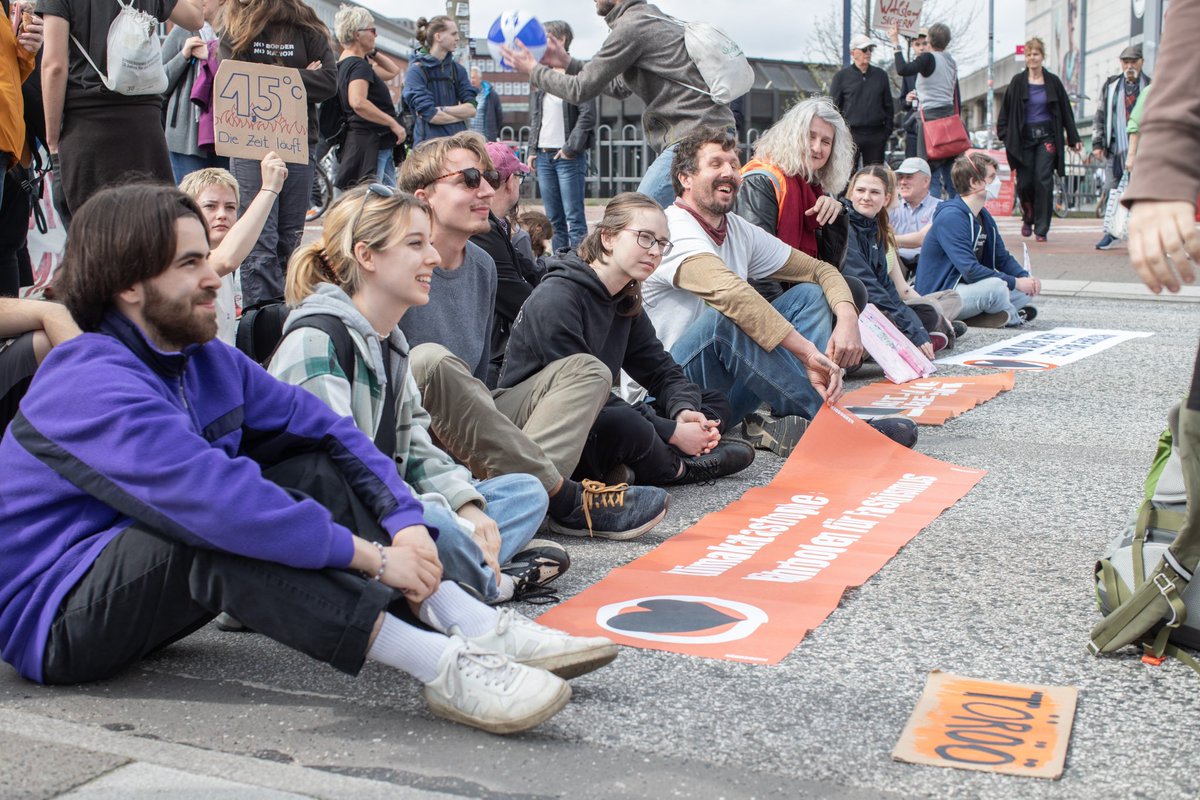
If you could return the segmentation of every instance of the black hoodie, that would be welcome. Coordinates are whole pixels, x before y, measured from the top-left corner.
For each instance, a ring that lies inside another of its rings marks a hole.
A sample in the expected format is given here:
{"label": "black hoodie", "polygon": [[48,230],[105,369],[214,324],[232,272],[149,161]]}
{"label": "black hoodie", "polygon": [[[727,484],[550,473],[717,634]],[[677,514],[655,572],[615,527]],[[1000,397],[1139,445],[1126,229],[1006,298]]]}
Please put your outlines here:
{"label": "black hoodie", "polygon": [[618,315],[618,303],[593,269],[572,252],[550,260],[548,272],[524,304],[513,325],[498,387],[509,388],[527,379],[554,361],[576,354],[590,354],[600,359],[611,372],[614,382],[622,369],[650,392],[661,412],[672,421],[681,410],[701,410],[701,389],[687,379],[681,368],[664,349],[648,316],[643,311],[628,317]]}

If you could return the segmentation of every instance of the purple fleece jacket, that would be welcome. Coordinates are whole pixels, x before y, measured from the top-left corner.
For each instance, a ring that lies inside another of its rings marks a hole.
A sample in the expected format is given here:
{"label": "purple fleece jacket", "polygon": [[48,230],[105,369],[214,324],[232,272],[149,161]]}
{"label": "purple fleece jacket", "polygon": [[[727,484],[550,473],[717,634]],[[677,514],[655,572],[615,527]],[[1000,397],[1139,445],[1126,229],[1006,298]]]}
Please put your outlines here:
{"label": "purple fleece jacket", "polygon": [[394,464],[347,418],[339,417],[308,391],[279,382],[238,351],[217,340],[176,353],[157,351],[131,321],[111,311],[98,332],[85,334],[55,348],[42,365],[0,445],[0,655],[27,678],[40,682],[47,634],[61,602],[111,540],[135,521],[188,544],[303,568],[346,568],[353,555],[352,534],[314,500],[299,500],[261,476],[261,466],[300,451],[325,450],[388,532],[423,523],[422,507],[402,481]]}

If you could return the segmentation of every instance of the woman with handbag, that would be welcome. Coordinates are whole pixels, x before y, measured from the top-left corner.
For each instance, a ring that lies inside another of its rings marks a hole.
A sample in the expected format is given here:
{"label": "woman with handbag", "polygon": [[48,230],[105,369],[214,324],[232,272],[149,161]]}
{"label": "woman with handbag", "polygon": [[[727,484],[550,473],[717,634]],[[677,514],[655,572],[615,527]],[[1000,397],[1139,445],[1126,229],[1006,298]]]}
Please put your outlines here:
{"label": "woman with handbag", "polygon": [[1054,174],[1063,175],[1065,171],[1064,144],[1079,153],[1082,148],[1069,98],[1062,82],[1057,76],[1043,68],[1046,47],[1039,37],[1032,37],[1025,45],[1026,69],[1012,78],[999,113],[997,124],[997,135],[1005,144],[1008,163],[1017,172],[1017,194],[1023,215],[1022,236],[1035,235],[1037,242],[1046,242],[1052,214]]}
{"label": "woman with handbag", "polygon": [[338,100],[345,116],[347,129],[340,151],[336,186],[341,189],[348,189],[370,178],[391,187],[397,185],[393,148],[406,139],[406,132],[395,117],[392,96],[385,82],[399,75],[401,68],[394,60],[376,50],[376,31],[372,14],[364,8],[344,5],[334,18],[335,36],[344,49],[338,61]]}
{"label": "woman with handbag", "polygon": [[896,71],[900,76],[917,75],[915,89],[917,96],[919,119],[917,148],[918,155],[926,160],[931,170],[931,194],[942,199],[952,199],[958,196],[950,176],[951,166],[955,158],[970,147],[969,138],[959,116],[959,94],[956,60],[946,51],[951,39],[950,28],[941,22],[929,26],[927,39],[930,49],[909,62],[904,62],[897,26],[892,26],[888,33],[895,50]]}

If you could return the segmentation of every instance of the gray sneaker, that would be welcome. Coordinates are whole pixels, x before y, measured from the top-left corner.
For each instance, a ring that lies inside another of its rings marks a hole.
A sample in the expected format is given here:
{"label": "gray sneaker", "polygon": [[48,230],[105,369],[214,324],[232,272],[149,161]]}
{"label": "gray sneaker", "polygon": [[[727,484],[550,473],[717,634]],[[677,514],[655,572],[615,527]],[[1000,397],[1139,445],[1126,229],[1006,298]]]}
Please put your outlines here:
{"label": "gray sneaker", "polygon": [[437,716],[497,734],[508,734],[527,730],[545,721],[562,709],[571,698],[571,690],[566,681],[544,670],[517,663],[505,655],[480,649],[455,635],[440,660],[437,678],[425,685],[424,695],[431,712]]}
{"label": "gray sneaker", "polygon": [[636,538],[651,530],[666,517],[670,496],[663,488],[649,486],[608,485],[597,481],[582,480],[581,506],[562,519],[547,517],[547,527],[551,532],[572,536],[625,540]]}
{"label": "gray sneaker", "polygon": [[778,417],[770,414],[754,412],[747,416],[743,422],[743,438],[757,449],[769,450],[784,458],[788,457],[799,442],[810,421],[797,415]]}

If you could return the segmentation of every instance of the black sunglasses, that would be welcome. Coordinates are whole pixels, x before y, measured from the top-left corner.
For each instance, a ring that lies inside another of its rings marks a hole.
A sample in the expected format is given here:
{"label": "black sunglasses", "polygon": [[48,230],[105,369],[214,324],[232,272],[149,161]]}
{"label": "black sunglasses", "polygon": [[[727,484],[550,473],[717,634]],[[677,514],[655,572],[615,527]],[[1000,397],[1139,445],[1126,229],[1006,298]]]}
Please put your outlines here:
{"label": "black sunglasses", "polygon": [[365,210],[367,200],[373,195],[383,198],[393,198],[396,194],[396,190],[382,183],[375,182],[368,185],[361,204],[350,227],[351,233],[355,230],[360,219]]}
{"label": "black sunglasses", "polygon": [[441,175],[431,181],[427,185],[446,178],[461,174],[467,189],[478,189],[482,180],[486,180],[493,189],[499,188],[502,182],[500,173],[494,169],[481,171],[477,168],[466,168]]}

